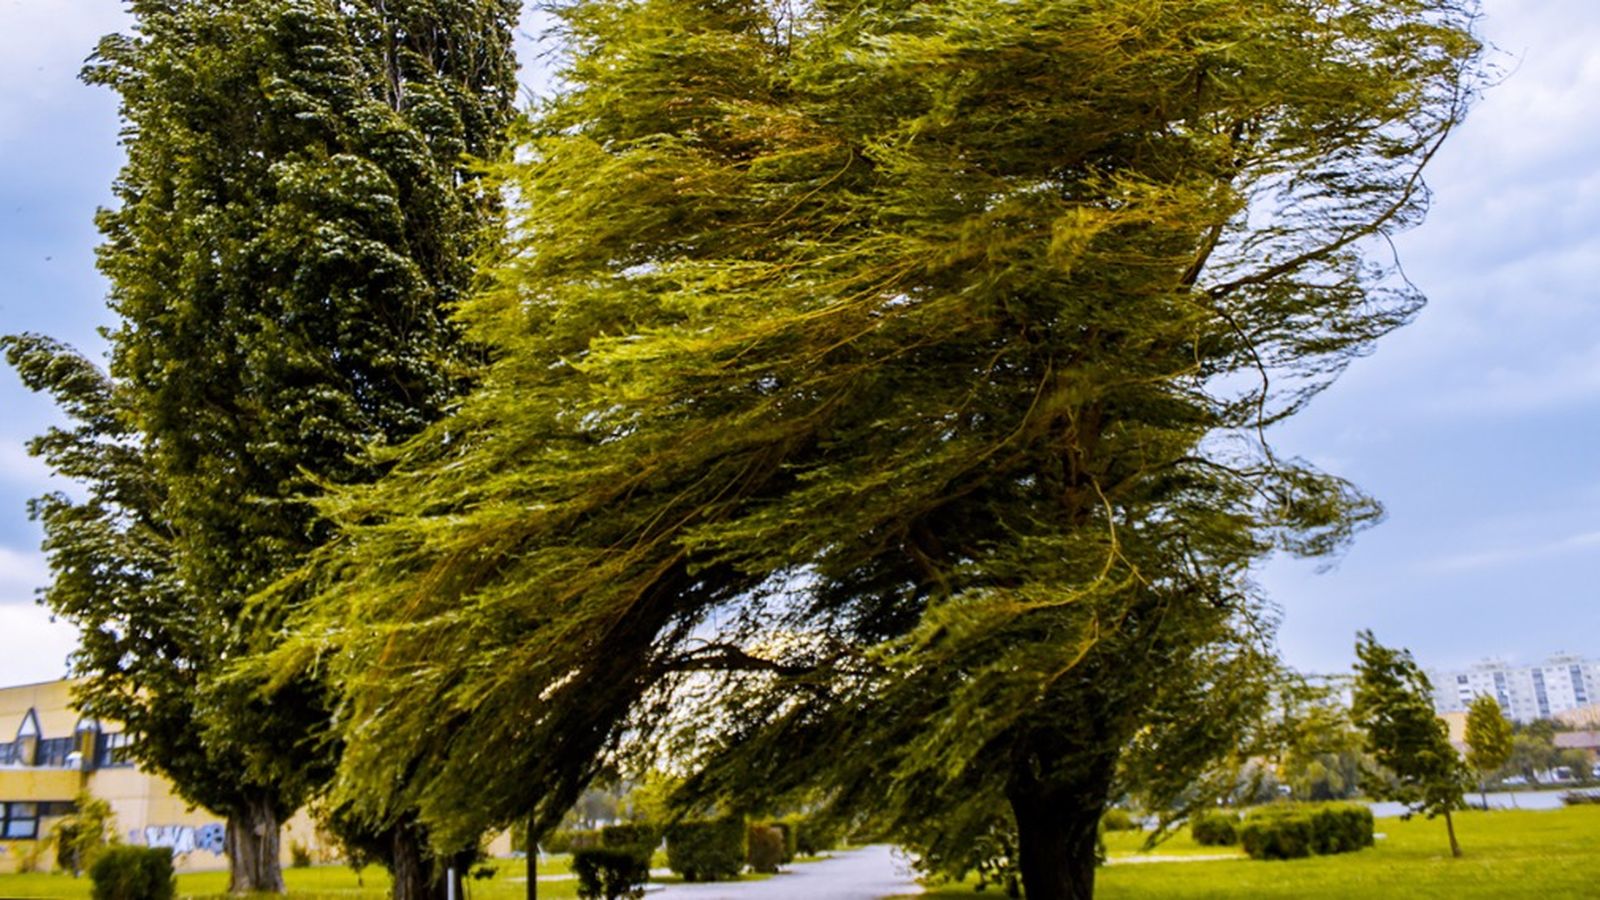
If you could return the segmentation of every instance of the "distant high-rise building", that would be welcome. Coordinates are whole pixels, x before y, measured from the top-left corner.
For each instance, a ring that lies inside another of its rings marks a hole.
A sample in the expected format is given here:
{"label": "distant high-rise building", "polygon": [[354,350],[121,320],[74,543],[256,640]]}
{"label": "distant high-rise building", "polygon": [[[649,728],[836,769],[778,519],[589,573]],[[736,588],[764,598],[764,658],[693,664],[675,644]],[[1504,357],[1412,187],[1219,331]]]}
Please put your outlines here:
{"label": "distant high-rise building", "polygon": [[1434,688],[1434,704],[1439,714],[1464,711],[1478,695],[1494,696],[1509,719],[1521,722],[1550,718],[1560,713],[1600,703],[1600,661],[1564,654],[1550,657],[1542,663],[1529,666],[1514,666],[1500,660],[1486,660],[1464,670],[1429,670],[1427,674]]}

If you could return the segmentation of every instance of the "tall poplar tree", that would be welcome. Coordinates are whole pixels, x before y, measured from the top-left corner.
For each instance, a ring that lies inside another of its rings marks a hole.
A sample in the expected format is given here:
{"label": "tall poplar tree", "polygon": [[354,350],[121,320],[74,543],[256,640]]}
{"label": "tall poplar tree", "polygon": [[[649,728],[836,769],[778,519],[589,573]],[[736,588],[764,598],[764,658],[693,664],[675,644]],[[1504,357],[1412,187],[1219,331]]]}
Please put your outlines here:
{"label": "tall poplar tree", "polygon": [[[277,827],[328,775],[336,743],[324,686],[309,676],[267,695],[229,669],[239,658],[272,645],[283,609],[245,603],[325,540],[330,530],[310,504],[326,484],[368,481],[382,470],[365,451],[403,441],[437,418],[465,384],[475,361],[448,316],[472,283],[474,257],[498,236],[498,202],[469,168],[468,157],[492,157],[500,150],[514,102],[513,0],[133,0],[134,31],[103,39],[84,76],[120,94],[127,161],[114,186],[118,204],[98,217],[105,241],[99,254],[117,316],[108,375],[66,349],[32,336],[12,339],[9,354],[33,387],[54,392],[78,427],[46,435],[35,447],[60,473],[87,483],[87,500],[52,495],[36,504],[57,578],[45,600],[86,635],[74,663],[85,712],[125,722],[142,763],[170,777],[185,799],[227,817],[232,891],[282,891]],[[395,878],[402,896],[428,874]]]}
{"label": "tall poplar tree", "polygon": [[440,827],[538,810],[534,831],[556,817],[600,759],[659,724],[650,704],[705,686],[740,703],[706,715],[703,785],[735,796],[813,784],[904,834],[935,808],[1008,809],[1018,830],[1022,879],[1033,900],[1091,896],[1096,826],[1124,754],[1166,745],[1213,753],[1251,699],[1265,614],[1245,578],[1248,564],[1274,549],[1328,553],[1378,510],[1347,483],[1271,453],[1264,434],[1419,307],[1422,297],[1396,273],[1384,238],[1419,221],[1426,202],[1420,171],[1466,108],[1478,52],[1469,4],[1455,0],[1065,0],[806,3],[581,0],[562,8],[570,49],[566,85],[506,178],[520,197],[514,250],[462,319],[495,361],[461,409],[408,445],[384,480],[329,503],[346,532],[303,577],[324,592],[282,664],[337,671],[350,719],[346,781],[396,789]]}

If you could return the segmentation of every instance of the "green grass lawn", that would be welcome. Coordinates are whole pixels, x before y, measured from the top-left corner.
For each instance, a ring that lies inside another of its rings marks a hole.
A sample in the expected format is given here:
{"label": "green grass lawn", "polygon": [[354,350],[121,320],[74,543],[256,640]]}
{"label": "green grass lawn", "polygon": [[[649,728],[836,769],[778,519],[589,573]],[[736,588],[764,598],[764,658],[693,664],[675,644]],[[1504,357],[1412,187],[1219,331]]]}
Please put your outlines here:
{"label": "green grass lawn", "polygon": [[[301,900],[380,900],[388,895],[388,876],[380,866],[368,867],[359,878],[349,867],[332,865],[283,870],[290,897]],[[75,879],[68,874],[25,874],[21,875],[0,875],[0,898],[70,898],[74,900],[87,900],[90,894],[90,883],[87,877]],[[522,900],[525,896],[526,865],[523,860],[503,859],[489,862],[497,870],[491,879],[467,879],[465,900]],[[225,871],[179,874],[178,891],[180,898],[219,897],[226,895],[227,875]],[[571,900],[576,897],[576,882],[569,880],[540,882],[538,895],[543,900]],[[539,874],[564,874],[570,871],[567,857],[554,857],[539,865]]]}
{"label": "green grass lawn", "polygon": [[[1379,818],[1376,831],[1384,835],[1373,848],[1352,854],[1273,862],[1239,860],[1110,865],[1097,874],[1097,899],[1170,898],[1177,900],[1221,900],[1225,898],[1294,898],[1298,900],[1328,900],[1371,897],[1385,900],[1537,898],[1600,898],[1600,807],[1575,807],[1551,811],[1502,811],[1458,814],[1455,818],[1464,858],[1451,859],[1443,820]],[[1200,847],[1181,834],[1153,852],[1173,855],[1226,852],[1226,848]],[[980,893],[963,886],[933,887],[925,897],[996,899],[994,889]],[[1112,860],[1129,855],[1138,844],[1138,835],[1108,834],[1108,851]]]}

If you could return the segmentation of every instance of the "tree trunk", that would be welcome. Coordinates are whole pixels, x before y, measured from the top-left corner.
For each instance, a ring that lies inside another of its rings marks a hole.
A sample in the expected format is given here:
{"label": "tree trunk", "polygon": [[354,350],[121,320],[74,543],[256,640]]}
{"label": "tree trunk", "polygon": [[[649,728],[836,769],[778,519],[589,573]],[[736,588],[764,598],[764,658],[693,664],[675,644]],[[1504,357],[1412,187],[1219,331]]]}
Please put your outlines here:
{"label": "tree trunk", "polygon": [[1036,755],[1032,765],[1019,765],[1009,781],[1007,795],[1018,826],[1019,860],[1023,890],[1027,900],[1092,900],[1098,852],[1099,823],[1103,813],[1115,757],[1097,761],[1072,760],[1075,778],[1047,777],[1053,766],[1039,763]]}
{"label": "tree trunk", "polygon": [[391,900],[432,900],[430,871],[430,865],[416,829],[406,824],[400,824],[393,829],[389,866],[391,877]]}
{"label": "tree trunk", "polygon": [[1451,850],[1453,857],[1458,858],[1462,857],[1462,852],[1458,843],[1453,824],[1452,814],[1447,809],[1444,813]]}
{"label": "tree trunk", "polygon": [[285,887],[281,870],[278,817],[272,803],[265,795],[256,795],[247,799],[243,807],[229,815],[226,827],[226,845],[230,869],[229,892],[235,894],[258,893],[285,893]]}

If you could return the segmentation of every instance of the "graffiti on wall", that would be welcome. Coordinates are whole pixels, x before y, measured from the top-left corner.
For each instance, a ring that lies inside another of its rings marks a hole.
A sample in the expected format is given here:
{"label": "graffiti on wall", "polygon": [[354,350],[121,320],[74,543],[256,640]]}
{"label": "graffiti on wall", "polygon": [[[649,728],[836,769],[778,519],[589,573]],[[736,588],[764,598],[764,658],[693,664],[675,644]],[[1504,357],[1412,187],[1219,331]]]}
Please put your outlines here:
{"label": "graffiti on wall", "polygon": [[200,850],[220,855],[225,852],[225,827],[217,823],[198,826],[146,826],[141,836],[140,831],[130,831],[131,843],[142,843],[147,846],[169,848],[176,856]]}

